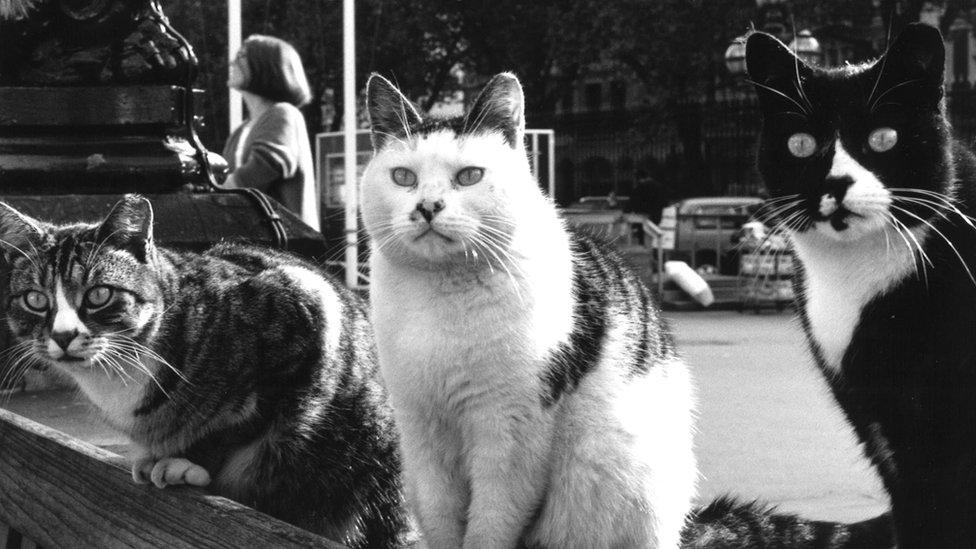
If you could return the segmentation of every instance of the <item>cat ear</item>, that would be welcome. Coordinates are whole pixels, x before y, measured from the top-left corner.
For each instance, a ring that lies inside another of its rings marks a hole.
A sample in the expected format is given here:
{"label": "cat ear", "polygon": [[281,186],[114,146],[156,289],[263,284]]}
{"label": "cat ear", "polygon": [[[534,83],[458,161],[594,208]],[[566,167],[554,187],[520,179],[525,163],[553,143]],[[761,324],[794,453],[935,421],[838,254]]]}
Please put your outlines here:
{"label": "cat ear", "polygon": [[746,41],[746,63],[748,76],[755,86],[760,102],[764,109],[785,107],[795,111],[803,78],[811,74],[812,69],[801,60],[785,45],[772,35],[762,32],[752,32]]}
{"label": "cat ear", "polygon": [[144,197],[130,193],[117,203],[100,225],[97,232],[97,239],[128,250],[141,262],[146,263],[153,246],[153,226],[154,216],[150,202]]}
{"label": "cat ear", "polygon": [[492,131],[500,131],[506,141],[513,149],[522,146],[525,127],[524,108],[524,97],[520,83],[514,75],[506,72],[494,76],[487,84],[474,102],[465,119],[464,133],[474,133]]}
{"label": "cat ear", "polygon": [[[873,70],[879,71],[877,95],[904,88],[908,98],[921,99],[937,103],[941,100],[943,93],[945,61],[945,46],[940,30],[925,24],[915,23],[907,26],[889,48],[884,57],[875,64]],[[919,87],[908,84],[920,83],[928,93],[918,94]]]}
{"label": "cat ear", "polygon": [[371,138],[374,151],[380,150],[389,140],[398,138],[409,134],[409,128],[422,122],[422,118],[408,99],[388,80],[377,73],[373,73],[367,83],[367,106],[371,127]]}
{"label": "cat ear", "polygon": [[8,204],[0,202],[0,246],[4,259],[8,262],[16,255],[27,255],[27,250],[35,240],[40,239],[44,232],[39,222],[21,213]]}

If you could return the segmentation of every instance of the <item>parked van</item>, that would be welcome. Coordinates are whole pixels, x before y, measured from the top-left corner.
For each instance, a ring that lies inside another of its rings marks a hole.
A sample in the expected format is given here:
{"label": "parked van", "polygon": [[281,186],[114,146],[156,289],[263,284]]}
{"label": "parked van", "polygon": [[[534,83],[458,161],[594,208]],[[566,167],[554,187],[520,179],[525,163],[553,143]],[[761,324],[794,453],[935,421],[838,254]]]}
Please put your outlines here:
{"label": "parked van", "polygon": [[696,197],[680,201],[662,209],[661,227],[665,232],[665,247],[671,250],[669,258],[685,261],[695,269],[712,270],[724,274],[736,274],[738,269],[737,247],[733,240],[741,226],[756,212],[764,200],[758,197]]}

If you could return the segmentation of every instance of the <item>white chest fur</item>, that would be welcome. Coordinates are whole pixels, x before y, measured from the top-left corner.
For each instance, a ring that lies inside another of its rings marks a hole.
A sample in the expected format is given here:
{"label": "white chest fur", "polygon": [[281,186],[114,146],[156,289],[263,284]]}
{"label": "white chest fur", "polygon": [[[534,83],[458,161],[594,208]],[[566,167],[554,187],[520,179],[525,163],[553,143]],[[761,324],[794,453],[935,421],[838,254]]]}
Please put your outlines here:
{"label": "white chest fur", "polygon": [[465,413],[453,407],[474,403],[478,394],[488,399],[525,398],[524,392],[537,390],[538,366],[553,347],[568,336],[572,321],[568,259],[543,265],[535,274],[531,265],[521,265],[521,272],[531,274],[527,278],[520,276],[517,288],[508,273],[499,271],[467,277],[419,272],[389,263],[378,253],[371,260],[373,277],[372,292],[373,315],[382,372],[395,403],[406,405],[430,405],[449,413]]}
{"label": "white chest fur", "polygon": [[806,314],[813,338],[819,347],[829,368],[836,373],[840,372],[842,358],[848,347],[864,306],[875,297],[888,291],[916,269],[916,242],[921,246],[925,240],[925,231],[913,229],[911,237],[899,235],[892,230],[884,229],[889,233],[877,232],[853,241],[841,241],[824,236],[814,231],[793,235],[793,246],[804,267],[805,279]]}
{"label": "white chest fur", "polygon": [[[133,367],[126,368],[126,374],[122,375],[109,369],[109,373],[97,366],[85,371],[70,372],[71,376],[85,395],[97,408],[105,420],[115,428],[128,434],[133,429],[134,412],[145,396],[147,384],[152,382],[147,375]],[[156,369],[156,365],[150,361],[145,367]]]}

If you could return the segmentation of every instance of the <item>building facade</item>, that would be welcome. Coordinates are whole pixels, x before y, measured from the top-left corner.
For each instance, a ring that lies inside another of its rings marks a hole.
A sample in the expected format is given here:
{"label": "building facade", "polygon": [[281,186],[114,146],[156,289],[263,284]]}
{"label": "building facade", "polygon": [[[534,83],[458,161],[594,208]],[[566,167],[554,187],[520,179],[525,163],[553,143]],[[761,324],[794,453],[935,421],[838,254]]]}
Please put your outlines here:
{"label": "building facade", "polygon": [[[568,88],[552,112],[529,117],[531,127],[552,127],[556,133],[556,200],[564,206],[588,195],[639,195],[639,207],[654,216],[659,205],[688,196],[717,195],[763,195],[761,180],[755,168],[756,145],[761,119],[752,87],[742,74],[726,73],[710,87],[686,98],[663,113],[640,83],[621,66],[610,61],[591,66],[573,87]],[[756,27],[778,36],[784,43],[812,49],[804,56],[820,66],[831,67],[874,59],[883,52],[890,33],[915,20],[939,27],[946,39],[946,76],[950,114],[956,134],[971,142],[976,134],[976,100],[973,89],[976,82],[976,1],[915,2],[878,0],[848,3],[843,9],[825,10],[819,2],[757,0],[754,18]],[[734,73],[736,63],[727,63]]]}

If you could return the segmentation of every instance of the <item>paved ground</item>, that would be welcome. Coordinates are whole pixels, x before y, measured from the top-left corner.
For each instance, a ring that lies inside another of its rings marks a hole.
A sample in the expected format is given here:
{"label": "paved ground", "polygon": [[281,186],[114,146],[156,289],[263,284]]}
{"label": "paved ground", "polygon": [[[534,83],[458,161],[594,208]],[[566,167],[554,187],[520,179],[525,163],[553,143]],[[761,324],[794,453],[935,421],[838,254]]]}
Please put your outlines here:
{"label": "paved ground", "polygon": [[780,509],[816,519],[850,521],[873,517],[887,509],[886,496],[805,350],[801,331],[790,312],[778,313],[697,312],[691,313],[668,313],[680,350],[691,367],[699,393],[699,432],[697,436],[697,453],[703,478],[700,488],[700,501],[707,501],[718,495],[729,493],[776,504]]}
{"label": "paved ground", "polygon": [[[705,503],[716,496],[728,493],[777,504],[780,509],[817,519],[851,521],[874,517],[887,507],[883,492],[804,350],[801,333],[789,313],[690,312],[669,314],[681,349],[693,371],[698,389],[700,414],[697,453],[703,477],[700,487],[700,500]],[[117,452],[124,451],[124,439],[92,419],[83,403],[69,392],[14,395],[7,404],[8,409]]]}

